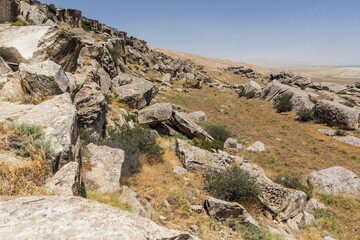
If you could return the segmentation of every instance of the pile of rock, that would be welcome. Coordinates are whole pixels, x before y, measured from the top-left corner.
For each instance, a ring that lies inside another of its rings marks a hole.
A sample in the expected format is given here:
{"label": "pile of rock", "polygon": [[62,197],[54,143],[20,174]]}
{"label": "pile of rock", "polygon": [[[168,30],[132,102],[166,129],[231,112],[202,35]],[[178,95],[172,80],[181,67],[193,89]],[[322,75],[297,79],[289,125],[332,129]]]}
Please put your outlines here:
{"label": "pile of rock", "polygon": [[288,72],[283,72],[283,71],[281,72],[274,72],[270,74],[270,81],[276,80],[282,83],[287,84],[301,86],[308,86],[312,84],[312,80],[310,78],[302,76],[296,76],[292,73]]}
{"label": "pile of rock", "polygon": [[258,73],[255,72],[252,68],[243,66],[232,66],[234,67],[229,67],[225,69],[220,69],[227,72],[231,72],[235,74],[242,75],[244,77],[250,78],[257,79],[261,77],[262,77],[262,75]]}

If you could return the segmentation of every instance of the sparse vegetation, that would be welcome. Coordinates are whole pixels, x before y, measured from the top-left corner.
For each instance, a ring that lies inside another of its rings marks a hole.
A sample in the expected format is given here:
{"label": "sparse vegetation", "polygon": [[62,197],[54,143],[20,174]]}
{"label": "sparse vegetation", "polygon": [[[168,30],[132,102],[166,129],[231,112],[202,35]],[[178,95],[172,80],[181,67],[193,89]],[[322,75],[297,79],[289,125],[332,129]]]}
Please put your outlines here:
{"label": "sparse vegetation", "polygon": [[127,122],[132,121],[135,123],[137,122],[137,120],[136,116],[132,114],[127,114],[129,115],[125,116],[125,119]]}
{"label": "sparse vegetation", "polygon": [[237,166],[234,166],[223,171],[219,171],[211,170],[206,174],[205,179],[205,189],[218,198],[228,201],[232,201],[239,202],[251,200],[257,200],[258,186],[254,178],[247,172],[246,172]]}
{"label": "sparse vegetation", "polygon": [[214,139],[218,141],[225,142],[228,138],[232,136],[232,134],[225,126],[217,125],[207,125],[205,129]]}
{"label": "sparse vegetation", "polygon": [[133,47],[133,42],[129,39],[127,39],[125,43],[125,46],[129,46]]}
{"label": "sparse vegetation", "polygon": [[325,229],[329,230],[334,233],[337,233],[338,227],[338,221],[334,216],[331,210],[329,209],[317,209],[315,212],[314,216]]}
{"label": "sparse vegetation", "polygon": [[5,22],[5,24],[10,24],[12,26],[29,26],[30,24],[30,23],[22,19],[18,18],[15,22]]}
{"label": "sparse vegetation", "polygon": [[223,150],[224,143],[221,141],[213,140],[215,141],[204,140],[196,138],[193,141],[194,145],[203,149],[210,151],[213,149],[218,150]]}
{"label": "sparse vegetation", "polygon": [[90,21],[85,20],[81,20],[82,27],[85,31],[89,32],[92,31],[92,25]]}
{"label": "sparse vegetation", "polygon": [[310,182],[303,183],[301,179],[301,176],[297,174],[290,174],[288,175],[282,176],[280,175],[275,178],[275,182],[280,184],[288,188],[289,188],[297,190],[302,191],[306,194],[308,199],[312,198],[313,197],[313,193],[314,187]]}
{"label": "sparse vegetation", "polygon": [[129,203],[125,203],[122,201],[121,200],[120,195],[118,192],[112,193],[101,193],[87,189],[86,196],[86,198],[105,204],[122,209],[124,211],[129,211],[131,210],[131,206]]}
{"label": "sparse vegetation", "polygon": [[347,132],[345,130],[338,128],[335,133],[336,136],[347,136]]}
{"label": "sparse vegetation", "polygon": [[305,108],[301,108],[296,114],[297,114],[297,120],[302,121],[300,122],[305,122],[313,120],[314,116],[314,113],[312,109]]}
{"label": "sparse vegetation", "polygon": [[246,92],[244,87],[242,90],[238,92],[238,96],[240,97],[244,97],[248,99],[254,98],[256,94],[255,91]]}
{"label": "sparse vegetation", "polygon": [[245,223],[240,225],[240,229],[242,237],[247,240],[260,240],[264,239],[265,235],[263,231],[258,227],[250,223]]}
{"label": "sparse vegetation", "polygon": [[56,15],[56,12],[57,10],[54,4],[49,4],[48,7],[48,12],[54,14],[52,15]]}
{"label": "sparse vegetation", "polygon": [[275,99],[275,107],[278,113],[287,112],[293,111],[292,110],[294,105],[293,104],[291,101],[291,99],[293,96],[293,94],[291,93],[286,93],[279,96]]}

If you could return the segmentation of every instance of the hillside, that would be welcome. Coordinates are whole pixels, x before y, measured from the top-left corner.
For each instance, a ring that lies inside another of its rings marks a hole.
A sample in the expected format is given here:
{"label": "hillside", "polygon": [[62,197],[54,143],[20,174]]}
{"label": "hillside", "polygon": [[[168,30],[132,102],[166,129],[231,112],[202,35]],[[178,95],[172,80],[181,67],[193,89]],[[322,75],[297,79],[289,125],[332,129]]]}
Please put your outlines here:
{"label": "hillside", "polygon": [[35,1],[6,0],[1,2],[0,25],[0,239],[9,239],[105,239],[176,240],[222,239],[229,240],[359,239],[360,233],[360,83],[342,84],[316,82],[301,72],[273,71],[253,65],[177,52],[148,46],[146,42],[124,32],[83,16],[80,10],[58,8]]}

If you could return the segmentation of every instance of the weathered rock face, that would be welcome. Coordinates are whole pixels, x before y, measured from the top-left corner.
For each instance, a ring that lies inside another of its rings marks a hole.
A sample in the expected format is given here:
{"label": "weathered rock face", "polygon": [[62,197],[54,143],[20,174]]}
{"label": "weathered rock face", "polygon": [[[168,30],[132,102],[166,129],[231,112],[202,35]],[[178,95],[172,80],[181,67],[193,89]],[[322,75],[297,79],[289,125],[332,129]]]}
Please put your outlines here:
{"label": "weathered rock face", "polygon": [[292,102],[294,106],[293,111],[298,111],[303,108],[312,109],[314,105],[309,99],[308,95],[305,92],[295,88],[280,83],[276,80],[274,80],[265,87],[262,92],[261,97],[264,100],[272,102],[275,102],[276,98],[281,95],[286,94],[286,93],[293,94],[293,98],[292,96],[291,101]]}
{"label": "weathered rock face", "polygon": [[213,138],[204,130],[199,126],[196,124],[188,117],[184,113],[176,111],[173,111],[172,116],[170,119],[171,124],[172,124],[182,132],[186,134],[188,137],[193,138],[197,138],[205,140],[213,140]]}
{"label": "weathered rock face", "polygon": [[235,202],[228,202],[224,201],[211,197],[208,196],[205,200],[204,205],[204,207],[208,215],[218,220],[223,221],[227,220],[229,218],[234,218],[238,219],[243,223],[247,222],[255,225],[258,226],[256,222],[248,212],[239,204]]}
{"label": "weathered rock face", "polygon": [[79,189],[81,185],[81,181],[80,168],[78,163],[76,162],[70,162],[63,167],[46,183],[45,188],[50,194],[66,196],[74,196],[79,195]]}
{"label": "weathered rock face", "polygon": [[106,100],[99,86],[95,82],[87,81],[77,93],[74,99],[74,104],[78,112],[79,126],[83,128],[85,132],[87,137],[91,139],[98,139],[101,135],[104,128],[106,117],[106,111],[107,113],[106,104],[107,106]]}
{"label": "weathered rock face", "polygon": [[132,77],[131,78],[131,83],[117,87],[115,90],[118,95],[118,99],[119,101],[127,103],[130,107],[136,109],[140,109],[150,104],[150,102],[155,96],[158,92],[158,88],[152,83],[146,80],[140,78]]}
{"label": "weathered rock face", "polygon": [[257,141],[246,149],[249,151],[262,152],[266,151],[265,146],[262,142],[258,141]]}
{"label": "weathered rock face", "polygon": [[322,89],[327,89],[336,93],[344,91],[348,88],[347,87],[343,85],[334,83],[326,82],[321,82],[320,85]]}
{"label": "weathered rock face", "polygon": [[355,196],[360,198],[360,181],[359,177],[354,174],[353,172],[342,167],[337,166],[322,170],[313,172],[308,176],[308,180],[314,184],[318,191],[329,194],[343,194]]}
{"label": "weathered rock face", "polygon": [[139,201],[137,197],[137,195],[135,191],[134,191],[130,188],[126,186],[123,186],[123,187],[120,198],[123,201],[131,206],[131,212],[134,213],[143,217],[150,218],[150,215],[146,211]]}
{"label": "weathered rock face", "polygon": [[186,115],[193,121],[197,123],[202,123],[207,121],[207,118],[205,113],[201,111],[197,111],[189,113]]}
{"label": "weathered rock face", "polygon": [[4,77],[0,77],[0,81],[1,79],[5,79],[4,83],[5,82],[6,82],[3,86],[0,91],[0,100],[10,100],[19,98],[20,95],[21,97],[24,93],[21,85],[21,81],[19,75],[18,77],[17,73],[13,73],[15,74],[6,74],[8,75]]}
{"label": "weathered rock face", "polygon": [[157,103],[143,109],[138,112],[138,118],[139,124],[147,124],[152,125],[160,123],[169,120],[172,115],[172,105],[169,103]]}
{"label": "weathered rock face", "polygon": [[321,100],[316,103],[314,110],[314,115],[315,119],[328,124],[332,126],[337,126],[341,127],[345,129],[358,129],[359,125],[359,112],[354,109],[339,103],[334,102],[325,100]]}
{"label": "weathered rock face", "polygon": [[19,13],[19,9],[20,1],[8,0],[2,0],[0,3],[0,23],[8,22],[12,22],[15,20]]}
{"label": "weathered rock face", "polygon": [[33,24],[38,25],[45,23],[47,19],[47,16],[35,5],[31,5],[28,3],[24,1],[20,1],[20,16],[25,20]]}
{"label": "weathered rock face", "polygon": [[[93,201],[77,197],[69,197],[56,196],[52,197],[28,197],[0,203],[0,225],[3,226],[0,230],[0,235],[4,236],[8,239],[47,239],[51,240],[60,238],[69,239],[118,239],[131,240],[135,239],[139,240],[158,239],[179,239],[198,240],[198,238],[194,237],[187,233],[169,229],[159,226],[150,220],[116,208]],[[71,224],[68,223],[71,218]]]}
{"label": "weathered rock face", "polygon": [[3,59],[4,58],[0,57],[0,75],[10,73],[12,72],[11,68],[9,67]]}
{"label": "weathered rock face", "polygon": [[[0,56],[7,62],[13,62],[17,63],[24,62],[27,60],[36,61],[45,61],[49,59],[62,66],[63,69],[70,72],[75,71],[77,67],[77,59],[83,44],[79,39],[62,30],[45,26],[24,26],[22,27],[8,28],[0,33]],[[14,54],[19,56],[14,59]]]}
{"label": "weathered rock face", "polygon": [[249,80],[242,88],[237,91],[238,93],[244,96],[248,96],[249,94],[253,92],[254,93],[254,97],[258,97],[260,96],[262,87],[256,82],[252,80]]}
{"label": "weathered rock face", "polygon": [[311,84],[312,82],[312,80],[310,78],[301,76],[295,76],[294,74],[287,72],[281,72],[277,73],[271,73],[270,76],[270,81],[277,80],[283,83],[300,86],[307,86]]}
{"label": "weathered rock face", "polygon": [[75,85],[75,83],[70,83],[69,80],[65,74],[61,69],[61,66],[51,61],[46,61],[44,62],[34,62],[27,64],[22,63],[19,68],[21,77],[21,84],[23,88],[28,92],[38,93],[44,96],[54,95],[61,94],[70,90],[70,85]]}
{"label": "weathered rock face", "polygon": [[89,185],[94,189],[100,192],[104,193],[108,193],[115,192],[120,189],[120,181],[121,171],[122,165],[125,159],[125,155],[123,150],[109,147],[105,146],[98,146],[92,143],[86,146],[86,156],[88,156],[89,160],[83,163],[90,166],[90,170],[84,170],[84,182]]}
{"label": "weathered rock face", "polygon": [[[40,104],[32,107],[26,114],[20,116],[17,120],[18,122],[42,126],[46,139],[52,143],[52,147],[54,151],[54,155],[52,163],[53,169],[55,172],[69,162],[76,161],[79,154],[80,143],[78,130],[76,110],[72,103],[69,93],[64,93]],[[28,107],[24,106],[25,110]]]}

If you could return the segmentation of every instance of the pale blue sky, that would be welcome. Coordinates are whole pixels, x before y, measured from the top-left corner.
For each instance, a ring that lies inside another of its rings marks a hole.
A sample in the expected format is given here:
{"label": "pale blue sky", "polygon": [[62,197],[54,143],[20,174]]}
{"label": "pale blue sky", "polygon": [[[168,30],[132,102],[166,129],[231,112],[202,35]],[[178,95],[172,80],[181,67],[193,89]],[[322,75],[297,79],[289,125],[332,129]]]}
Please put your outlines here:
{"label": "pale blue sky", "polygon": [[242,61],[254,59],[290,59],[309,62],[337,64],[360,64],[360,0],[224,0],[220,1],[206,0],[104,0],[100,1],[88,0],[45,0],[44,3],[54,3],[57,7],[81,9],[84,16],[95,19],[126,32],[130,35],[146,40],[149,45],[201,55]]}

